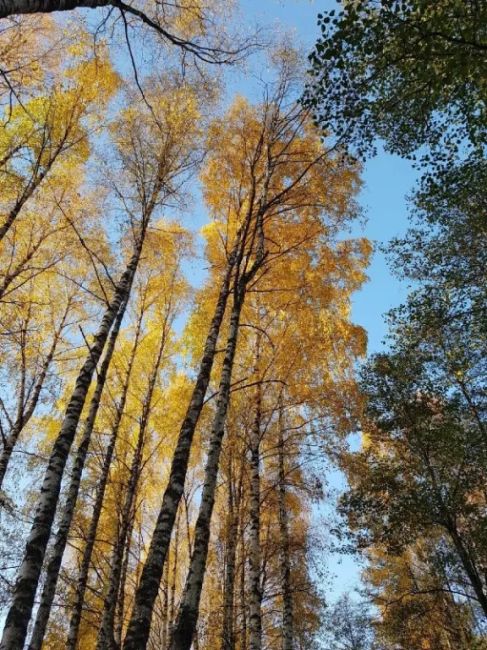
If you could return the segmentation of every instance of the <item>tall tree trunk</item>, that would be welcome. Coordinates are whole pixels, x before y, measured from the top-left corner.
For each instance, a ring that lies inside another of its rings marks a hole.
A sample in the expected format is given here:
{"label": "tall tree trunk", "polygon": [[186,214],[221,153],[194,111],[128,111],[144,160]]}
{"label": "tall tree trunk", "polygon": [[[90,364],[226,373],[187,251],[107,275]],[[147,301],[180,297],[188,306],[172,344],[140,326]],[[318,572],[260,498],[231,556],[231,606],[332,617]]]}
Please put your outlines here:
{"label": "tall tree trunk", "polygon": [[0,490],[2,487],[3,481],[5,477],[13,450],[22,431],[31,418],[37,406],[44,383],[50,366],[52,362],[68,316],[71,306],[71,300],[69,300],[59,326],[55,332],[51,346],[42,366],[41,371],[26,409],[20,409],[13,426],[5,442],[0,459]]}
{"label": "tall tree trunk", "polygon": [[236,538],[234,493],[232,465],[232,457],[230,456],[228,464],[227,481],[227,499],[226,528],[225,532],[226,540],[224,574],[223,607],[222,644],[222,650],[233,650],[234,644],[234,606],[234,581],[235,567],[236,545]]}
{"label": "tall tree trunk", "polygon": [[[250,517],[249,540],[249,650],[262,650],[262,626],[261,607],[262,599],[261,576],[260,520],[260,448],[262,401],[262,384],[258,381],[256,388],[254,421],[251,428],[249,441],[250,453],[250,504],[249,513]],[[260,349],[260,331],[256,343],[256,370],[259,371]]]}
{"label": "tall tree trunk", "polygon": [[0,650],[18,650],[23,647],[30,619],[43,562],[57,506],[63,474],[95,368],[102,354],[110,330],[122,303],[127,300],[140,257],[146,226],[144,225],[136,243],[134,252],[125,271],[117,284],[113,298],[107,308],[86,359],[78,375],[73,393],[69,402],[61,429],[54,444],[45,474],[30,534],[27,542],[23,560],[19,570],[13,593],[12,603],[7,615]]}
{"label": "tall tree trunk", "polygon": [[[200,507],[195,529],[193,552],[191,558],[176,623],[172,632],[170,646],[171,650],[189,650],[195,634],[199,610],[199,605],[205,572],[210,534],[211,517],[215,499],[215,492],[226,417],[230,396],[231,381],[237,345],[240,318],[247,287],[263,264],[266,258],[263,222],[263,213],[260,209],[255,216],[255,229],[250,238],[250,246],[248,252],[241,246],[236,263],[237,271],[233,289],[233,302],[229,322],[229,329],[226,350],[221,372],[216,411],[213,422]],[[246,226],[245,236],[250,225],[251,213]],[[251,253],[255,250],[254,262],[250,263]]]}
{"label": "tall tree trunk", "polygon": [[240,503],[243,478],[243,467],[240,463],[240,475],[238,485],[236,489],[234,489],[233,481],[234,479],[232,467],[234,458],[230,457],[228,475],[227,526],[226,556],[224,584],[223,611],[222,642],[222,650],[235,650],[235,590],[236,568],[236,558],[239,528],[239,523],[238,510]]}
{"label": "tall tree trunk", "polygon": [[96,538],[96,534],[101,513],[111,464],[116,443],[125,408],[134,363],[140,337],[143,317],[143,310],[141,310],[137,323],[134,341],[129,359],[126,376],[119,403],[116,408],[114,421],[110,438],[103,463],[100,477],[98,481],[94,505],[81,562],[80,569],[75,591],[75,595],[70,622],[67,641],[67,650],[75,650],[77,643],[82,612],[92,554]]}
{"label": "tall tree trunk", "polygon": [[17,14],[48,13],[58,11],[68,11],[77,8],[93,8],[102,7],[113,4],[111,0],[0,0],[0,19]]}
{"label": "tall tree trunk", "polygon": [[124,554],[117,605],[117,613],[114,626],[114,636],[116,647],[120,648],[122,644],[122,637],[125,614],[125,591],[131,547],[134,524],[137,505],[134,504],[131,515]]}
{"label": "tall tree trunk", "polygon": [[110,559],[110,572],[108,582],[108,588],[104,599],[102,619],[98,633],[96,646],[97,650],[114,650],[117,646],[114,635],[114,628],[115,616],[123,563],[123,557],[132,518],[132,514],[140,471],[144,437],[143,432],[139,430],[137,446],[131,464],[129,481],[122,510],[121,523]]}
{"label": "tall tree trunk", "polygon": [[243,650],[247,650],[247,632],[248,628],[247,621],[246,583],[246,566],[245,545],[244,528],[243,523],[241,520],[240,531],[240,548],[241,552],[240,563],[240,584],[239,595],[241,619],[241,629],[240,633],[241,637],[239,647]]}
{"label": "tall tree trunk", "polygon": [[167,650],[168,645],[169,633],[170,626],[169,625],[169,562],[166,562],[164,568],[164,573],[162,582],[163,598],[162,625],[163,625],[162,634],[162,650]]}
{"label": "tall tree trunk", "polygon": [[176,585],[178,562],[179,536],[180,532],[181,510],[179,509],[176,518],[174,536],[174,546],[173,561],[171,573],[171,581],[169,591],[169,606],[168,610],[169,614],[168,618],[169,620],[169,629],[171,629],[174,624],[175,617]]}
{"label": "tall tree trunk", "polygon": [[282,650],[293,650],[294,646],[293,615],[293,602],[291,586],[290,552],[289,533],[288,515],[286,501],[285,465],[284,415],[282,397],[279,400],[278,425],[278,490],[280,545],[281,543],[280,555],[281,584],[282,592],[283,605],[282,620]]}
{"label": "tall tree trunk", "polygon": [[239,247],[240,234],[238,233],[235,245],[230,255],[206,341],[204,350],[197,378],[186,414],[181,427],[171,466],[168,484],[166,488],[145,564],[143,568],[139,585],[136,591],[134,605],[124,644],[124,650],[141,650],[145,648],[148,639],[154,603],[158,592],[178,506],[183,493],[193,435],[202,409],[212,370],[218,338],[228,298],[230,285]]}
{"label": "tall tree trunk", "polygon": [[237,344],[240,315],[243,303],[244,291],[240,288],[240,282],[234,292],[234,297],[229,326],[229,331],[219,387],[219,394],[210,439],[209,449],[205,471],[205,476],[199,512],[195,528],[194,547],[179,610],[178,617],[172,633],[170,648],[174,650],[189,650],[194,636],[198,616],[199,604],[205,571],[210,533],[210,523],[214,504],[217,476],[226,416],[230,395],[230,390],[232,373]]}
{"label": "tall tree trunk", "polygon": [[29,650],[40,650],[42,645],[50,614],[52,604],[55,594],[58,577],[74,514],[85,463],[92,434],[107,376],[126,309],[128,296],[122,304],[118,313],[111,332],[102,364],[98,374],[94,393],[91,401],[88,415],[85,423],[81,440],[76,453],[66,500],[50,558],[47,568],[45,581],[30,643]]}
{"label": "tall tree trunk", "polygon": [[140,476],[146,431],[149,423],[153,395],[156,385],[167,336],[167,318],[164,324],[160,343],[155,362],[150,376],[146,393],[143,404],[138,434],[137,444],[132,461],[125,499],[122,511],[121,526],[112,554],[110,564],[110,573],[107,592],[104,601],[102,619],[97,640],[97,650],[113,650],[116,646],[113,632],[117,601],[120,584],[124,551],[130,526],[131,517],[135,502],[137,488]]}

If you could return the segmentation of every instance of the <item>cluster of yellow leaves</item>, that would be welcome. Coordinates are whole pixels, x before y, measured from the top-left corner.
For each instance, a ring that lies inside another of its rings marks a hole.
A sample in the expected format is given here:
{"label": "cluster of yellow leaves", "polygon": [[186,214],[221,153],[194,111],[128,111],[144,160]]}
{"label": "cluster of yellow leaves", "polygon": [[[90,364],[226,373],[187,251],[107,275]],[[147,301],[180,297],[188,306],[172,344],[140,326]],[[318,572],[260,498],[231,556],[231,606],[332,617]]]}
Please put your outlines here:
{"label": "cluster of yellow leaves", "polygon": [[[352,392],[358,400],[354,376],[354,360],[365,353],[366,339],[364,330],[350,322],[351,296],[366,279],[365,271],[371,252],[371,244],[365,239],[335,240],[333,233],[353,212],[353,197],[359,187],[357,170],[325,156],[292,190],[281,208],[277,207],[265,217],[265,233],[269,255],[265,271],[257,280],[244,308],[242,321],[265,329],[272,346],[268,350],[276,367],[280,367],[297,399],[328,403],[336,400],[336,412],[341,413]],[[227,252],[246,213],[251,197],[251,178],[263,176],[265,157],[249,172],[262,130],[262,119],[257,108],[250,105],[246,99],[238,98],[225,116],[211,124],[209,135],[209,154],[202,176],[205,197],[215,219],[202,230],[207,243],[207,256],[211,263],[211,276],[201,293],[185,334],[196,357],[201,354],[201,332],[205,331],[216,298],[217,278],[225,264]],[[308,161],[318,159],[324,148],[314,128],[306,123],[302,133],[286,145],[286,133],[280,142],[270,143],[279,157],[279,147],[286,150],[279,160],[279,171],[272,177],[270,193],[275,195],[300,174]],[[242,349],[251,348],[256,333],[242,327]],[[247,368],[253,364],[247,358],[241,365]]]}
{"label": "cluster of yellow leaves", "polygon": [[403,639],[411,650],[449,650],[454,642],[460,647],[469,647],[469,632],[471,624],[469,608],[460,602],[456,602],[444,589],[440,579],[432,574],[427,562],[428,555],[434,543],[439,540],[430,539],[416,542],[399,555],[393,556],[382,547],[374,547],[368,551],[369,566],[365,572],[366,579],[373,589],[374,601],[381,614],[381,621],[377,624],[378,636],[386,642],[395,642]]}

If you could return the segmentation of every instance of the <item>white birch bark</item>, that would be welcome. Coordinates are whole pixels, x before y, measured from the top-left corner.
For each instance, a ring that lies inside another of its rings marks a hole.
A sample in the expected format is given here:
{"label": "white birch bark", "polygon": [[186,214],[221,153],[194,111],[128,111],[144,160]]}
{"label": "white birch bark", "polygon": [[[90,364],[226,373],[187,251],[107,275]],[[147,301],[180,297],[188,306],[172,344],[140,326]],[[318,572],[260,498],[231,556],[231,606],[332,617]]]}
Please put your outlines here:
{"label": "white birch bark", "polygon": [[67,641],[67,649],[72,650],[76,648],[83,606],[92,554],[96,538],[96,534],[101,513],[112,459],[125,407],[134,363],[140,337],[143,315],[141,311],[137,324],[134,341],[129,359],[126,376],[120,400],[116,408],[112,431],[103,462],[100,477],[98,482],[93,510],[86,538],[86,544],[84,549],[75,590],[75,597],[73,602]]}
{"label": "white birch bark", "polygon": [[227,475],[228,487],[227,514],[228,518],[226,558],[225,567],[224,590],[224,604],[222,634],[222,650],[235,650],[235,630],[236,624],[235,589],[237,566],[237,549],[239,534],[239,513],[241,505],[243,482],[243,464],[240,462],[240,470],[238,483],[237,487],[233,485],[234,478],[232,469],[233,465],[233,458],[230,458],[228,476]]}
{"label": "white birch bark", "polygon": [[122,635],[125,617],[125,591],[129,566],[129,562],[132,544],[132,539],[134,526],[136,505],[135,503],[131,514],[125,547],[121,574],[119,592],[118,596],[116,617],[114,625],[114,638],[116,647],[120,648],[122,644]]}
{"label": "white birch bark", "polygon": [[283,409],[282,400],[280,398],[278,418],[279,433],[278,446],[278,489],[280,544],[281,542],[280,554],[280,562],[282,597],[283,602],[282,621],[282,650],[294,650],[293,609],[293,598],[291,584],[290,548],[288,515],[286,503],[285,458],[284,421],[284,414]]}
{"label": "white birch bark", "polygon": [[241,523],[240,542],[240,564],[241,568],[240,577],[239,594],[240,616],[240,646],[242,650],[247,650],[248,645],[247,643],[248,635],[247,612],[246,587],[246,565],[245,542],[243,526],[243,522]]}
{"label": "white birch bark", "polygon": [[[262,385],[259,381],[256,387],[254,420],[251,428],[249,441],[250,453],[250,498],[249,557],[249,592],[248,596],[249,608],[249,650],[262,650],[262,627],[261,606],[262,600],[261,577],[260,521],[260,449],[261,427],[262,393]],[[256,366],[257,372],[259,367],[260,347],[260,332],[257,337],[256,349],[257,353],[256,360]]]}
{"label": "white birch bark", "polygon": [[[210,437],[210,444],[207,458],[201,504],[195,528],[193,551],[179,608],[178,617],[171,636],[170,645],[171,650],[190,650],[196,630],[202,586],[206,569],[211,519],[215,498],[215,491],[226,418],[230,397],[230,388],[237,343],[240,318],[247,287],[263,264],[266,258],[263,222],[263,210],[259,209],[255,217],[255,227],[250,238],[250,250],[245,251],[246,238],[253,215],[249,213],[243,240],[236,262],[237,273],[234,281],[232,310],[229,321],[229,330],[220,379],[217,404]],[[251,250],[255,250],[255,260],[250,264]]]}
{"label": "white birch bark", "polygon": [[77,450],[66,500],[51,554],[46,571],[46,575],[39,606],[28,650],[40,650],[42,645],[50,614],[52,603],[54,598],[59,574],[77,501],[82,475],[95,422],[98,412],[109,368],[113,355],[128,301],[124,300],[118,313],[110,335],[102,365],[97,377],[96,386],[90,405],[89,412],[83,430],[82,438]]}
{"label": "white birch bark", "polygon": [[196,627],[201,593],[205,571],[210,533],[210,524],[215,498],[215,493],[219,462],[226,418],[230,395],[231,379],[237,343],[240,317],[243,301],[243,295],[237,290],[234,295],[234,300],[230,317],[229,330],[225,355],[222,368],[216,411],[213,422],[200,507],[195,528],[193,552],[179,609],[177,620],[172,632],[170,646],[171,650],[188,650],[191,646]]}

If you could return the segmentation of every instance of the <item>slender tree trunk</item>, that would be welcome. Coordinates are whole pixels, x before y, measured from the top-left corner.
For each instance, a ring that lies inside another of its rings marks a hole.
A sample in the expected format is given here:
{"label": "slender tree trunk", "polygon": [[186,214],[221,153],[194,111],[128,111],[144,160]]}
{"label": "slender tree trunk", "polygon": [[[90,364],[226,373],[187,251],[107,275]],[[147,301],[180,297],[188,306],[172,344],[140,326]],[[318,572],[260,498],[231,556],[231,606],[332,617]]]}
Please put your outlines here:
{"label": "slender tree trunk", "polygon": [[217,476],[227,410],[229,402],[231,381],[234,360],[237,344],[239,323],[244,293],[239,284],[235,290],[225,356],[223,363],[219,388],[219,393],[211,435],[200,507],[195,529],[194,546],[177,620],[172,633],[170,648],[174,650],[189,650],[194,636],[198,616],[199,604],[205,571],[210,533],[210,523],[214,504]]}
{"label": "slender tree trunk", "polygon": [[166,562],[164,568],[164,574],[162,583],[163,595],[163,612],[162,623],[163,627],[162,640],[162,650],[167,650],[169,634],[169,562]]}
{"label": "slender tree trunk", "polygon": [[241,637],[240,646],[241,650],[247,650],[247,631],[248,627],[247,622],[247,613],[246,590],[246,567],[245,544],[243,525],[241,522],[241,532],[240,539],[241,555],[240,562],[241,566],[240,581],[240,595],[241,625]]}
{"label": "slender tree trunk", "polygon": [[[215,498],[215,494],[226,416],[230,398],[230,388],[237,343],[240,318],[247,287],[264,262],[266,257],[263,224],[263,212],[259,209],[255,219],[255,231],[251,239],[250,250],[245,254],[244,271],[239,267],[244,259],[244,249],[241,249],[237,263],[237,272],[234,284],[232,310],[230,316],[226,351],[221,373],[216,410],[211,433],[209,450],[205,470],[205,477],[198,517],[195,528],[194,547],[179,609],[177,621],[172,633],[170,645],[171,650],[189,650],[194,639],[199,611],[199,605],[206,567],[211,519]],[[250,253],[255,248],[255,260],[250,265]]]}
{"label": "slender tree trunk", "polygon": [[55,332],[51,347],[45,360],[38,378],[28,405],[25,411],[21,410],[18,415],[10,432],[5,442],[0,459],[0,490],[2,487],[3,481],[5,477],[13,450],[22,431],[31,418],[37,406],[40,395],[50,366],[52,362],[68,316],[71,306],[71,300],[69,300],[59,326]]}
{"label": "slender tree trunk", "polygon": [[68,11],[79,7],[94,8],[107,6],[112,4],[112,0],[0,0],[0,19],[12,15],[19,14],[48,13],[58,11]]}
{"label": "slender tree trunk", "polygon": [[[249,540],[249,650],[262,650],[262,629],[261,606],[262,600],[261,577],[260,521],[260,447],[262,400],[262,385],[259,381],[256,387],[255,406],[255,414],[250,433],[250,504],[249,513],[250,517]],[[260,332],[257,338],[256,348],[257,352],[256,361],[257,373],[259,368],[260,346]]]}
{"label": "slender tree trunk", "polygon": [[186,537],[188,548],[188,555],[191,556],[192,552],[192,541],[190,523],[189,508],[188,499],[184,493],[184,505],[185,513],[186,533]]}
{"label": "slender tree trunk", "polygon": [[179,435],[171,466],[170,474],[145,564],[143,568],[139,585],[135,595],[135,601],[124,644],[124,650],[141,650],[145,648],[148,639],[153,608],[159,588],[172,531],[179,503],[183,493],[193,435],[202,409],[212,370],[220,328],[224,316],[231,280],[239,246],[240,235],[237,235],[237,241],[230,255],[212,320],[210,326],[197,378],[186,414]]}
{"label": "slender tree trunk", "polygon": [[67,643],[67,650],[76,650],[83,606],[92,554],[96,538],[96,534],[101,513],[113,455],[124,411],[136,354],[141,333],[143,310],[141,310],[137,324],[134,341],[128,364],[126,376],[120,400],[115,412],[115,417],[100,476],[97,487],[93,510],[87,534],[86,541],[75,591],[75,595],[70,622]]}
{"label": "slender tree trunk", "polygon": [[45,581],[30,643],[29,650],[40,650],[42,645],[50,614],[52,603],[54,599],[58,577],[74,514],[84,467],[92,434],[107,376],[126,309],[128,297],[122,304],[118,313],[111,332],[102,364],[97,377],[96,386],[90,405],[89,412],[84,427],[81,441],[77,450],[66,500],[50,558],[47,568]]}
{"label": "slender tree trunk", "polygon": [[280,564],[283,606],[282,619],[282,650],[293,650],[294,646],[293,617],[293,603],[291,585],[290,552],[288,516],[286,501],[285,462],[284,417],[282,398],[279,401],[279,420],[278,425],[279,429],[278,450],[278,489],[279,511],[279,525],[281,549],[280,550]]}
{"label": "slender tree trunk", "polygon": [[226,524],[226,541],[224,574],[223,607],[222,644],[222,650],[232,650],[234,645],[234,632],[233,621],[235,559],[236,551],[236,535],[235,524],[236,518],[234,510],[234,494],[232,466],[232,458],[230,457],[228,465],[227,482],[227,501]]}
{"label": "slender tree trunk", "polygon": [[134,524],[136,509],[136,504],[134,504],[130,520],[129,528],[126,542],[120,582],[119,592],[117,604],[117,614],[114,626],[114,636],[116,647],[121,647],[122,643],[122,637],[125,614],[125,591],[128,569],[130,554]]}
{"label": "slender tree trunk", "polygon": [[169,629],[171,629],[174,624],[175,618],[176,582],[177,575],[178,561],[179,536],[180,532],[181,509],[179,509],[176,518],[174,536],[174,544],[173,563],[171,573],[171,582],[169,590]]}
{"label": "slender tree trunk", "polygon": [[485,616],[487,616],[487,596],[485,593],[483,584],[474,562],[471,557],[469,552],[460,536],[454,523],[450,523],[448,530],[454,546],[456,550],[476,596],[480,606]]}
{"label": "slender tree trunk", "polygon": [[53,447],[43,481],[31,531],[27,542],[23,560],[19,570],[13,593],[12,603],[7,615],[0,650],[17,650],[23,646],[25,639],[44,558],[57,506],[63,474],[95,368],[101,356],[112,325],[123,302],[127,300],[140,257],[144,237],[145,227],[138,237],[132,257],[117,286],[112,301],[107,308],[86,359],[78,375],[73,393],[69,402],[61,429]]}
{"label": "slender tree trunk", "polygon": [[121,518],[121,524],[110,560],[110,573],[108,581],[108,587],[104,601],[102,619],[97,638],[96,650],[113,650],[117,647],[114,636],[114,629],[115,615],[122,571],[123,555],[126,544],[140,471],[144,437],[143,432],[139,430],[138,442],[131,465],[129,482],[127,488]]}
{"label": "slender tree trunk", "polygon": [[126,494],[122,512],[121,526],[111,558],[110,565],[110,573],[107,592],[104,600],[103,613],[97,640],[97,650],[114,650],[116,646],[113,632],[117,601],[119,591],[124,551],[131,520],[131,516],[135,501],[137,488],[140,476],[145,436],[149,421],[153,395],[157,380],[167,336],[167,319],[164,325],[157,355],[150,377],[143,405],[136,448],[134,452]]}
{"label": "slender tree trunk", "polygon": [[222,645],[222,650],[235,650],[235,590],[236,568],[236,558],[239,528],[239,522],[237,510],[240,502],[243,473],[241,465],[239,482],[234,494],[233,476],[232,467],[232,458],[230,458],[228,476],[227,525],[227,537],[225,570],[224,587],[223,610]]}

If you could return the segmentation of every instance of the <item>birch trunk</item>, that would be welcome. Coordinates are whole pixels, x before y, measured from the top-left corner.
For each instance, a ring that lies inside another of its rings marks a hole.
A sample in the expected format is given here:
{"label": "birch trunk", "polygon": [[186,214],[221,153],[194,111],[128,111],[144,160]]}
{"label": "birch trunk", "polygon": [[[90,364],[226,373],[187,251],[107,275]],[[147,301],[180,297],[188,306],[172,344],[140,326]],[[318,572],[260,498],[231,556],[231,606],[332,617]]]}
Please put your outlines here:
{"label": "birch trunk", "polygon": [[235,514],[234,509],[232,463],[230,458],[227,479],[227,504],[226,547],[224,577],[223,610],[222,641],[222,650],[232,650],[234,646],[234,627],[233,623],[234,587],[236,545]]}
{"label": "birch trunk", "polygon": [[143,650],[147,643],[154,604],[158,591],[179,503],[183,494],[191,446],[195,429],[202,409],[210,378],[215,355],[217,342],[228,298],[231,279],[236,260],[239,236],[230,256],[209,330],[197,378],[186,414],[179,435],[171,466],[168,484],[164,494],[161,507],[138,588],[135,595],[135,601],[124,644],[124,650]]}
{"label": "birch trunk", "polygon": [[239,646],[243,650],[247,650],[247,631],[248,627],[247,622],[246,584],[246,568],[245,545],[243,522],[241,522],[240,547],[241,553],[240,562],[241,566],[239,595],[241,615],[241,637]]}
{"label": "birch trunk", "polygon": [[139,428],[137,443],[132,462],[125,500],[123,507],[121,526],[111,558],[110,565],[110,573],[107,592],[104,600],[102,620],[97,639],[96,650],[113,650],[116,646],[114,635],[114,626],[117,600],[120,584],[124,551],[130,526],[131,516],[134,506],[137,488],[140,476],[145,436],[149,421],[153,395],[165,346],[167,330],[167,321],[165,322],[156,359],[150,376],[147,390],[144,400]]}
{"label": "birch trunk", "polygon": [[57,506],[63,474],[95,368],[101,356],[111,328],[123,302],[127,300],[140,257],[145,231],[145,227],[140,234],[136,243],[134,252],[125,271],[117,284],[115,293],[110,304],[107,308],[86,359],[78,375],[73,393],[69,402],[61,429],[54,444],[45,474],[30,534],[27,542],[23,560],[19,570],[13,593],[12,603],[7,615],[0,650],[18,650],[23,647],[30,619],[43,562]]}
{"label": "birch trunk", "polygon": [[84,427],[81,441],[77,450],[70,481],[66,501],[48,565],[40,602],[30,643],[29,650],[40,650],[43,641],[49,618],[63,556],[65,550],[78,496],[82,475],[95,422],[98,412],[108,372],[126,309],[128,297],[121,305],[112,329],[101,368],[97,377],[96,386],[90,405],[89,412]]}
{"label": "birch trunk", "polygon": [[230,459],[228,477],[228,489],[227,512],[228,519],[227,530],[227,542],[224,585],[222,641],[222,650],[235,650],[235,589],[236,567],[236,555],[239,529],[238,510],[240,503],[243,473],[241,465],[240,477],[235,496],[234,492],[232,466],[232,459]]}
{"label": "birch trunk", "polygon": [[55,332],[51,346],[43,365],[35,386],[33,392],[32,396],[25,410],[22,409],[17,417],[11,430],[5,442],[0,459],[0,490],[1,490],[11,457],[14,448],[22,431],[31,418],[37,406],[44,383],[50,366],[54,358],[55,353],[64,328],[69,311],[71,307],[71,299],[68,303],[59,326]]}
{"label": "birch trunk", "polygon": [[130,526],[131,516],[139,477],[144,436],[142,431],[139,431],[138,442],[131,465],[129,482],[122,511],[121,524],[110,560],[110,573],[108,581],[108,588],[104,601],[102,619],[98,633],[96,650],[114,650],[117,646],[114,635],[115,616],[122,571],[123,556]]}
{"label": "birch trunk", "polygon": [[291,585],[290,550],[288,515],[286,503],[285,460],[284,423],[284,418],[282,402],[280,399],[279,410],[279,420],[278,425],[279,429],[278,450],[278,491],[279,513],[279,523],[281,550],[280,565],[283,606],[282,619],[282,650],[293,650],[294,646],[293,621],[293,601]]}
{"label": "birch trunk", "polygon": [[87,534],[86,541],[75,591],[75,598],[73,603],[67,642],[67,650],[75,650],[77,643],[82,612],[92,554],[96,538],[96,534],[101,513],[112,459],[125,407],[131,377],[141,331],[143,314],[141,311],[137,324],[134,342],[129,359],[126,376],[119,404],[117,406],[111,435],[104,459],[100,478],[97,487],[94,505],[91,519]]}
{"label": "birch trunk", "polygon": [[125,589],[127,578],[128,569],[131,547],[135,516],[136,505],[135,503],[131,515],[125,548],[124,557],[122,568],[117,606],[117,614],[114,626],[114,636],[116,647],[120,648],[122,643],[122,635],[125,616]]}
{"label": "birch trunk", "polygon": [[112,4],[112,0],[0,0],[0,18],[4,18],[11,15],[21,14],[44,13],[48,13],[58,11],[68,11],[79,7],[94,8],[106,6]]}
{"label": "birch trunk", "polygon": [[189,650],[193,640],[198,616],[199,604],[205,571],[210,533],[210,524],[215,498],[215,493],[219,462],[224,431],[225,420],[229,402],[231,381],[233,366],[237,344],[239,323],[244,293],[240,287],[235,290],[225,356],[222,368],[217,405],[211,433],[209,451],[205,471],[205,477],[199,512],[195,528],[193,551],[182,597],[177,620],[172,633],[170,648],[174,650]]}
{"label": "birch trunk", "polygon": [[162,584],[163,595],[162,622],[162,650],[166,650],[167,649],[169,634],[169,563],[167,562],[164,567],[164,574]]}
{"label": "birch trunk", "polygon": [[175,526],[174,541],[174,548],[173,561],[171,573],[171,582],[169,590],[169,610],[168,608],[169,616],[168,618],[169,622],[169,629],[171,629],[174,624],[175,616],[176,583],[178,563],[178,558],[179,538],[180,530],[181,510],[178,510]]}
{"label": "birch trunk", "polygon": [[[250,433],[250,505],[249,512],[250,518],[249,541],[249,650],[262,650],[262,627],[261,606],[262,600],[261,577],[260,523],[260,449],[261,427],[262,395],[262,385],[259,381],[256,387],[255,408],[255,417]],[[256,367],[258,372],[260,352],[260,333],[258,334],[256,348],[257,352],[256,361]]]}
{"label": "birch trunk", "polygon": [[[244,249],[252,215],[250,210],[244,233],[243,245],[240,249],[236,261],[236,276],[234,281],[232,310],[229,321],[229,330],[225,355],[222,366],[215,417],[213,422],[200,507],[195,528],[193,551],[179,609],[178,616],[170,641],[170,650],[189,650],[194,639],[199,611],[199,605],[206,567],[211,519],[215,498],[215,492],[226,416],[230,398],[231,381],[237,345],[240,317],[248,285],[262,266],[266,258],[263,224],[263,213],[261,208],[255,216],[255,230],[250,239],[250,248],[246,253]],[[250,264],[251,251],[255,249],[255,260]]]}

